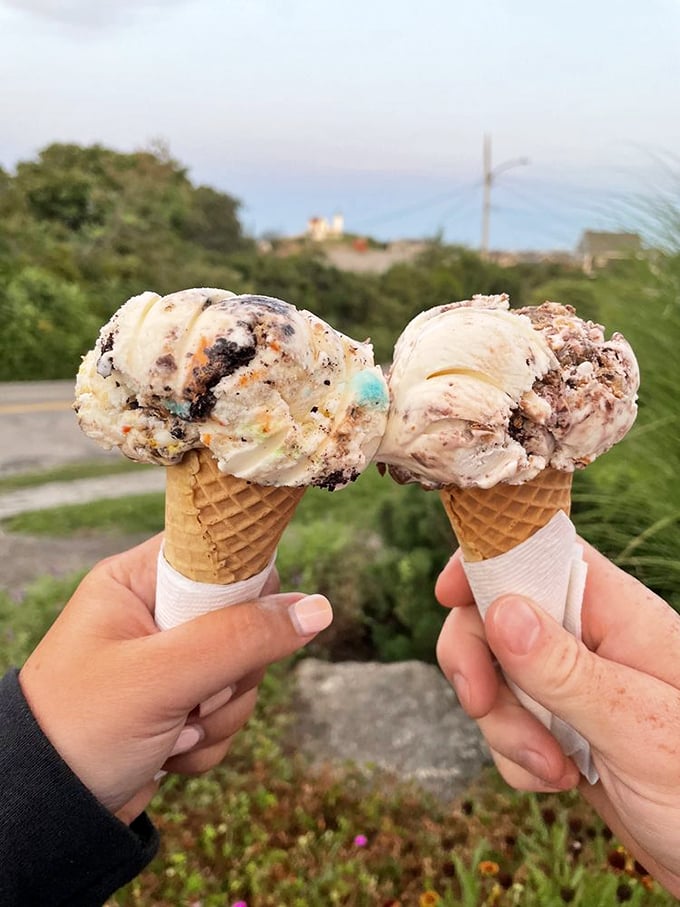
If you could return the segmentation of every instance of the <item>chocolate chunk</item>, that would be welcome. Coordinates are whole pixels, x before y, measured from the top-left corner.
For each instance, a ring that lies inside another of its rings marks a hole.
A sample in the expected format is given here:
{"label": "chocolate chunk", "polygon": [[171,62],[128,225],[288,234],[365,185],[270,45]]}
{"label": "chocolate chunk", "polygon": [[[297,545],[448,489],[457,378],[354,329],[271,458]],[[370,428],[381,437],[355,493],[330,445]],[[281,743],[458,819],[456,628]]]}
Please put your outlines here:
{"label": "chocolate chunk", "polygon": [[160,368],[168,370],[175,370],[177,367],[175,360],[172,354],[167,354],[156,359],[156,365]]}

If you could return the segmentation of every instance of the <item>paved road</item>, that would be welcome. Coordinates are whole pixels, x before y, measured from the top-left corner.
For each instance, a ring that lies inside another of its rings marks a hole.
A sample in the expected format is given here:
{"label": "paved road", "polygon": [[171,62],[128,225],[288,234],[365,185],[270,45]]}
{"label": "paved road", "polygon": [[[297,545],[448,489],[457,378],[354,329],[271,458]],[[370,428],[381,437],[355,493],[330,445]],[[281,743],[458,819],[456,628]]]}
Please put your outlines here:
{"label": "paved road", "polygon": [[133,472],[127,475],[118,474],[107,477],[48,483],[42,485],[0,494],[0,520],[30,510],[40,510],[67,504],[78,504],[96,500],[109,499],[130,495],[165,491],[165,470],[161,468],[150,468],[139,472]]}
{"label": "paved road", "polygon": [[[105,452],[81,432],[71,407],[73,396],[73,381],[0,384],[0,476],[102,457],[120,458],[120,454]],[[36,576],[48,574],[59,576],[90,567],[94,562],[142,540],[141,535],[123,536],[94,533],[76,540],[13,535],[0,530],[0,587],[18,600]],[[43,509],[61,504],[78,503],[124,495],[164,490],[165,470],[157,467],[143,471],[69,482],[56,482],[0,494],[0,519],[28,510]]]}
{"label": "paved road", "polygon": [[75,461],[120,456],[119,454],[105,451],[80,431],[75,415],[71,407],[73,400],[73,381],[0,383],[0,476],[12,473],[33,471]]}
{"label": "paved road", "polygon": [[[80,430],[71,407],[73,396],[73,381],[0,383],[0,475],[21,472],[27,472],[72,462],[104,457],[119,459],[120,453],[104,451]],[[60,504],[83,503],[88,501],[164,490],[165,471],[159,467],[139,472],[65,482],[56,482],[0,494],[0,520],[28,510],[49,508]]]}

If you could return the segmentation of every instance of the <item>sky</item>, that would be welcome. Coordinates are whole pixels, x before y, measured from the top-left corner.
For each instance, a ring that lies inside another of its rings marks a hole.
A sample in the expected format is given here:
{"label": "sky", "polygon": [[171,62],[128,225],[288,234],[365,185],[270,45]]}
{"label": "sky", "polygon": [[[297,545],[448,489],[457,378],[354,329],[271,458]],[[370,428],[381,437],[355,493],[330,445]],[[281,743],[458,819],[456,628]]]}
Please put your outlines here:
{"label": "sky", "polygon": [[638,208],[680,185],[680,0],[570,0],[569,4],[529,0],[47,0],[0,0],[0,165],[11,171],[18,161],[31,159],[50,142],[98,143],[126,152],[164,142],[195,183],[211,185],[240,199],[243,227],[254,236],[302,234],[309,217],[343,213],[347,230],[386,240],[442,235],[446,241],[480,246],[484,135],[490,136],[492,155],[490,245],[497,249],[574,249],[583,229],[635,229]]}

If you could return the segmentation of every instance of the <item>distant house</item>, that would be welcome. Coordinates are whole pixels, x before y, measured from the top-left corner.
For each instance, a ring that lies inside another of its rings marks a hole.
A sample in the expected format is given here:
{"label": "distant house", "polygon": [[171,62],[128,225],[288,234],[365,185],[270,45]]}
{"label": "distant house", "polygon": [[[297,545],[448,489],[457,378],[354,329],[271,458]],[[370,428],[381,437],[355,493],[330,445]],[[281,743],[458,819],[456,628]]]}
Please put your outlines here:
{"label": "distant house", "polygon": [[624,259],[638,256],[643,250],[642,238],[636,233],[630,232],[616,232],[594,231],[584,231],[577,247],[577,253],[581,259],[583,271],[588,274],[599,268],[604,267],[612,261]]}
{"label": "distant house", "polygon": [[315,216],[308,219],[306,235],[315,242],[322,242],[328,239],[334,239],[341,238],[344,233],[344,216],[340,213],[335,213],[329,222],[326,218]]}

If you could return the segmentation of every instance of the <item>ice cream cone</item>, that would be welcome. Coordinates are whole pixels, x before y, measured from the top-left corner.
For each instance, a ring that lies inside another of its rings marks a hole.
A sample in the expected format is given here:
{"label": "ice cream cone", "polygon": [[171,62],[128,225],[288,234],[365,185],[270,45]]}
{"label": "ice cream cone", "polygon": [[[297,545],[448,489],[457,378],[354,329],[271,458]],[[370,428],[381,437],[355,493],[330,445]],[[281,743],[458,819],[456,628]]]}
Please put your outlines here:
{"label": "ice cream cone", "polygon": [[280,539],[305,491],[303,487],[263,486],[220,472],[213,456],[207,448],[187,452],[179,464],[167,468],[164,554],[169,564],[186,577],[199,582],[226,585],[246,579],[263,570],[273,555]]}
{"label": "ice cream cone", "polygon": [[542,471],[534,479],[519,485],[498,484],[488,489],[472,487],[463,489],[451,486],[442,489],[440,493],[444,506],[466,561],[486,560],[509,550],[527,539],[549,522],[554,515],[561,510],[569,516],[571,499],[572,473],[548,468]]}

